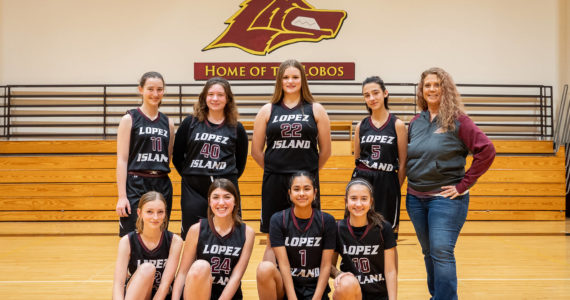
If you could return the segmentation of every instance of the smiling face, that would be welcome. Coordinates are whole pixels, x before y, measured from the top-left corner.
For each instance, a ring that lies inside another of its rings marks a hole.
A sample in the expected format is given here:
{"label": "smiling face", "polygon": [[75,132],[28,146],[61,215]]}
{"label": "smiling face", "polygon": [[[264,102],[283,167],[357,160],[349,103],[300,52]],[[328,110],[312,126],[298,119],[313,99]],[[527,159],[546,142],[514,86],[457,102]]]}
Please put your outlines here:
{"label": "smiling face", "polygon": [[291,66],[284,70],[282,79],[283,91],[286,94],[300,94],[301,90],[301,74],[300,70],[295,67]]}
{"label": "smiling face", "polygon": [[441,103],[442,94],[441,81],[436,74],[428,74],[425,78],[423,82],[422,90],[424,99],[427,103],[428,107],[438,108]]}
{"label": "smiling face", "polygon": [[362,91],[367,107],[373,111],[384,108],[385,106],[384,102],[386,97],[388,96],[388,91],[383,91],[381,87],[378,83],[373,82],[364,85]]}
{"label": "smiling face", "polygon": [[152,106],[159,106],[161,102],[164,95],[164,82],[159,78],[155,77],[151,77],[146,79],[144,86],[138,86],[139,92],[142,96],[143,100],[142,102]]}
{"label": "smiling face", "polygon": [[213,84],[208,90],[206,97],[206,104],[208,108],[209,112],[216,112],[223,111],[227,103],[227,99],[225,90],[223,86],[219,84]]}
{"label": "smiling face", "polygon": [[228,191],[221,188],[215,188],[211,193],[209,199],[209,204],[210,208],[215,216],[219,218],[223,218],[227,217],[232,218],[232,213],[234,209],[235,205],[235,198],[232,193]]}
{"label": "smiling face", "polygon": [[350,214],[351,219],[361,218],[363,217],[365,218],[372,205],[372,197],[369,189],[365,186],[361,184],[353,184],[349,189],[346,198],[346,206]]}
{"label": "smiling face", "polygon": [[137,212],[143,222],[145,230],[150,229],[160,229],[162,225],[165,221],[166,215],[166,207],[164,202],[160,199],[156,199],[145,203],[142,208],[138,208]]}
{"label": "smiling face", "polygon": [[314,199],[316,192],[314,188],[312,180],[306,176],[296,176],[292,181],[291,186],[289,190],[289,195],[291,200],[296,207],[301,208],[305,208],[310,207]]}

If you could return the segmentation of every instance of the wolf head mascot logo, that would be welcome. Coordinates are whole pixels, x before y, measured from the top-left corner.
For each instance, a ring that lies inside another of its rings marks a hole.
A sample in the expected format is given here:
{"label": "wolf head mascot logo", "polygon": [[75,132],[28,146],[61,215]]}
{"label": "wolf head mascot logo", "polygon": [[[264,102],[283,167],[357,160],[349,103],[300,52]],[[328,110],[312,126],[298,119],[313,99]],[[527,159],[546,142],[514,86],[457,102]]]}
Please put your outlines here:
{"label": "wolf head mascot logo", "polygon": [[229,25],[224,32],[202,51],[220,47],[236,47],[254,55],[265,55],[284,45],[304,41],[318,42],[323,39],[335,38],[347,14],[344,10],[323,10],[317,9],[303,0],[246,0],[240,5],[241,9],[224,23]]}

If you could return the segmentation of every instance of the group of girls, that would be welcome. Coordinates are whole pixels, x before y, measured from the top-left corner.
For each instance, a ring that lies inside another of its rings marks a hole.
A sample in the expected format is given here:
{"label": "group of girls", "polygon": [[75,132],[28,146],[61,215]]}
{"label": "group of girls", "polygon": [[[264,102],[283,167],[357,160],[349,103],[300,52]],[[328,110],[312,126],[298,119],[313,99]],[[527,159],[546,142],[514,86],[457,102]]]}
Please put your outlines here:
{"label": "group of girls", "polygon": [[[468,197],[468,189],[491,164],[494,150],[486,137],[461,110],[443,113],[457,125],[442,128],[441,118],[436,118],[439,106],[461,107],[458,95],[447,96],[447,87],[454,82],[438,73],[436,82],[428,86],[422,80],[418,94],[427,105],[434,131],[448,139],[429,149],[424,149],[428,143],[414,140],[418,125],[408,128],[388,110],[388,91],[380,77],[369,77],[363,83],[362,90],[369,115],[356,126],[354,150],[355,168],[345,194],[345,219],[336,223],[332,216],[320,210],[319,171],[331,155],[330,123],[326,110],[311,96],[303,66],[294,59],[282,63],[278,70],[273,99],[261,108],[255,119],[251,155],[264,170],[262,187],[261,232],[269,234],[262,262],[256,270],[259,299],[329,299],[329,277],[335,278],[333,299],[397,299],[397,261],[396,242],[398,231],[401,191],[407,170],[412,170],[413,178],[407,192],[424,204],[436,198]],[[224,78],[211,78],[205,85],[191,115],[182,122],[174,138],[174,127],[167,117],[158,111],[164,92],[164,80],[157,72],[144,73],[138,86],[144,102],[140,108],[129,111],[120,122],[117,140],[117,179],[119,194],[116,210],[120,218],[120,243],[113,290],[113,299],[166,299],[242,299],[241,279],[247,267],[254,243],[254,231],[242,222],[238,179],[244,170],[248,149],[248,136],[238,118],[236,104],[229,84]],[[168,177],[170,156],[181,177],[182,238],[166,230],[172,205],[172,185]],[[417,165],[427,164],[415,147],[445,155],[450,139],[457,144],[450,156],[460,156],[454,169],[435,175]],[[431,220],[424,225],[410,214],[425,258],[430,293],[437,296],[438,282],[433,273],[434,255],[429,235],[437,235],[436,230],[420,235],[419,227],[430,227]],[[458,170],[470,150],[476,157],[467,175]],[[340,253],[341,257],[340,270],[335,267]],[[408,151],[421,156],[408,158]],[[451,250],[451,260],[455,269],[455,261]]]}

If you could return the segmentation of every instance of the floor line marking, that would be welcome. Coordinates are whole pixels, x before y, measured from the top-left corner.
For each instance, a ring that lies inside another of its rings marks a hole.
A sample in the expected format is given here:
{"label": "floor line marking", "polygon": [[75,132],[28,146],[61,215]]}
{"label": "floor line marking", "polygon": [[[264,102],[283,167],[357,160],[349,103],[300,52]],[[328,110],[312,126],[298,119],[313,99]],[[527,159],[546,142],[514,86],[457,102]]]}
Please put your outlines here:
{"label": "floor line marking", "polygon": [[[520,279],[512,278],[462,278],[464,279],[459,278],[458,281],[570,281],[570,278],[518,278]],[[30,283],[112,283],[112,280],[31,280],[27,281],[0,281],[0,284]],[[399,279],[397,280],[403,282],[410,281],[425,281],[427,278],[408,278],[406,279]],[[257,280],[242,280],[242,282],[254,282]]]}

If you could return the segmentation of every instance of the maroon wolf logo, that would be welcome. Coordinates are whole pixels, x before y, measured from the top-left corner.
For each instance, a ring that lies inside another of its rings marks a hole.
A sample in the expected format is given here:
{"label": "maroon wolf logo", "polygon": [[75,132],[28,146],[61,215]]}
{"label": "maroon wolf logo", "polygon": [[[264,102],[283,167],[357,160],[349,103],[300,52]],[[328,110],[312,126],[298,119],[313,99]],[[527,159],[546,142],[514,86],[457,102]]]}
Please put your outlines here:
{"label": "maroon wolf logo", "polygon": [[318,42],[323,39],[335,38],[339,31],[347,13],[341,10],[329,10],[317,9],[303,0],[246,0],[240,4],[241,9],[224,23],[229,25],[224,32],[211,43],[202,50],[204,51],[220,47],[236,47],[254,55],[265,55],[284,45],[304,41]]}

